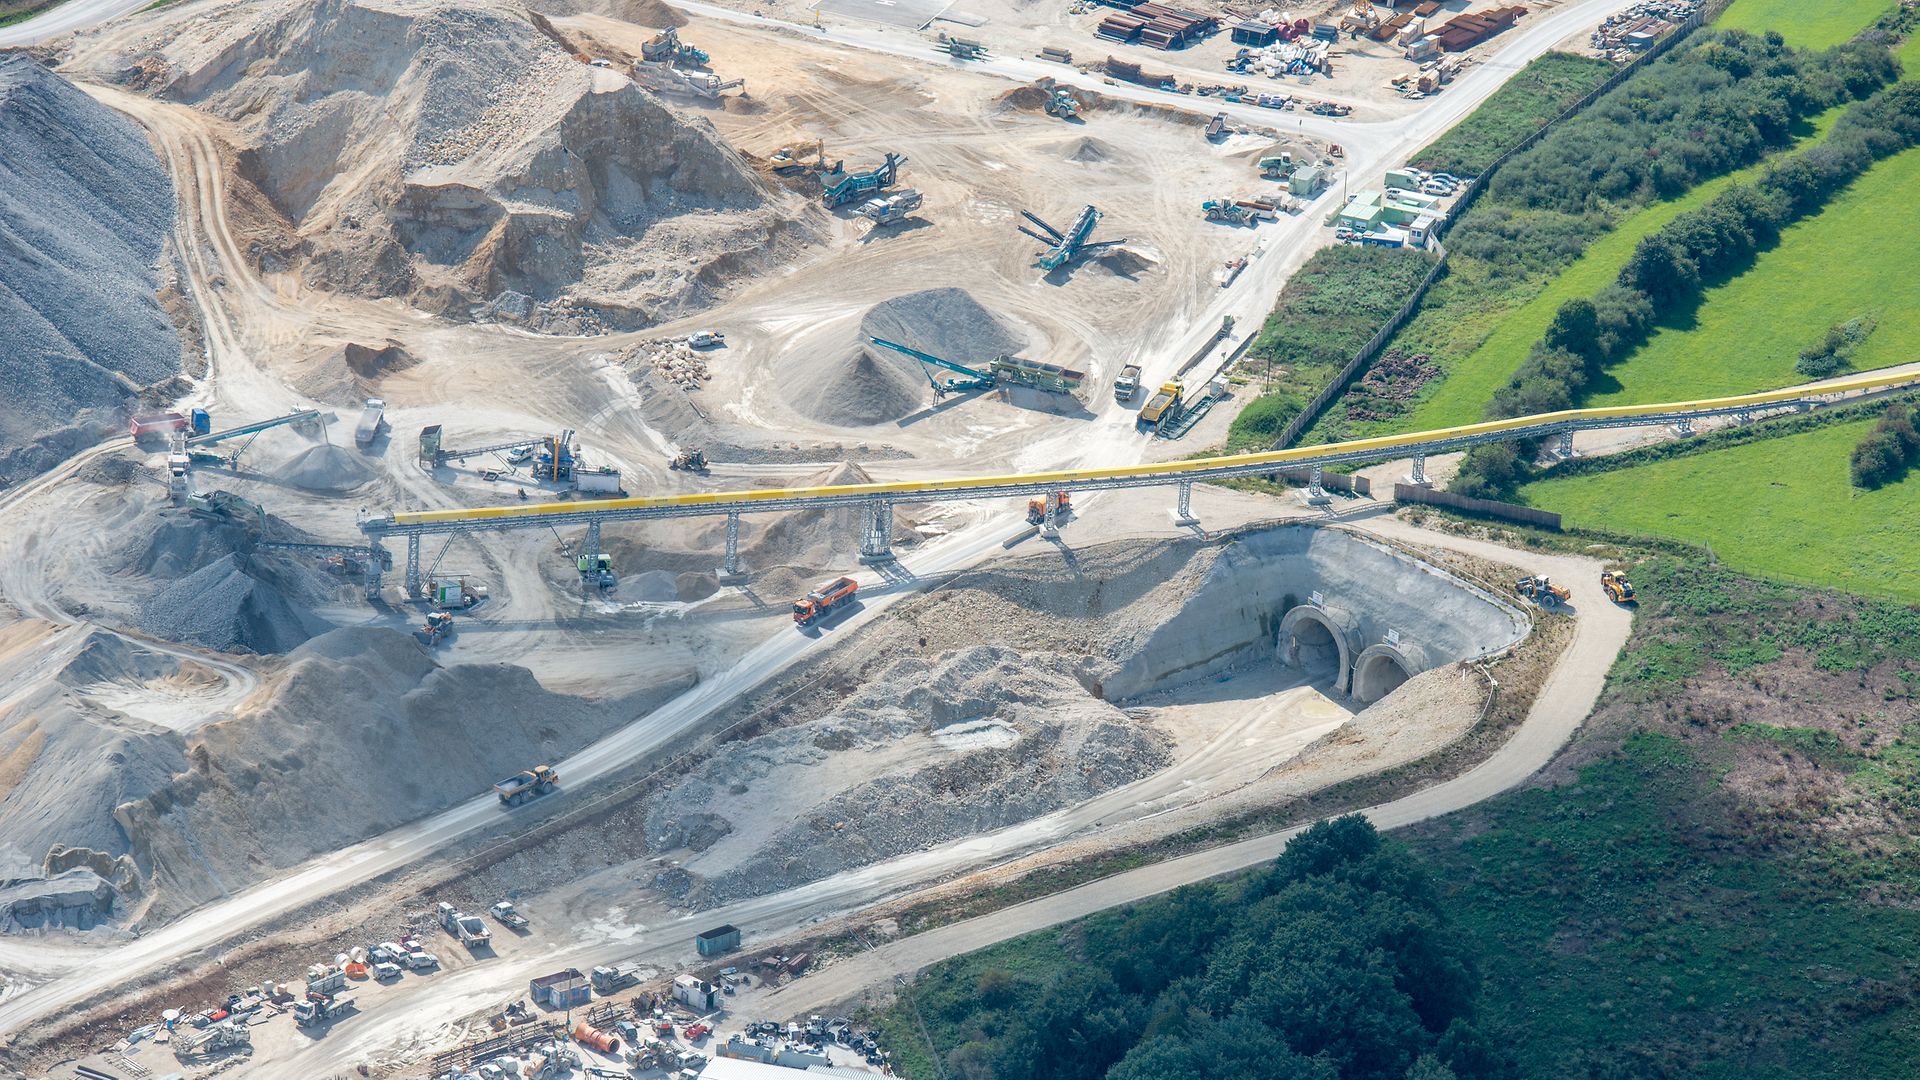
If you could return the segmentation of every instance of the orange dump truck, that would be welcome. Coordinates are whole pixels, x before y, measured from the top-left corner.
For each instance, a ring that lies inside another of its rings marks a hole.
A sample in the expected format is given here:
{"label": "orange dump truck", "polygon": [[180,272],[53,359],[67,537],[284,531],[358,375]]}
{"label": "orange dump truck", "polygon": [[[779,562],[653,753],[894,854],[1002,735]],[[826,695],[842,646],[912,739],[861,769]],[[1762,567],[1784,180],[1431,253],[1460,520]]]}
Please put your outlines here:
{"label": "orange dump truck", "polygon": [[851,602],[855,597],[858,585],[853,578],[843,577],[821,586],[795,602],[793,606],[793,619],[798,626],[808,626],[827,616],[831,612]]}

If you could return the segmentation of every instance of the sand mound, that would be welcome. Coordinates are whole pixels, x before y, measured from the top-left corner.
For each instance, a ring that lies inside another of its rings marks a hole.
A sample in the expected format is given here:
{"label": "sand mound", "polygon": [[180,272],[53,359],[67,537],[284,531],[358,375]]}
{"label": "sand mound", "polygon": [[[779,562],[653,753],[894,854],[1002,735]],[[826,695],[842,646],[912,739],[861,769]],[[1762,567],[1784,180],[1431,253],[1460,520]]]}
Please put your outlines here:
{"label": "sand mound", "polygon": [[97,102],[25,54],[0,56],[0,163],[0,324],[7,328],[5,379],[0,388],[0,476],[20,480],[65,458],[120,426],[135,406],[138,389],[165,382],[179,373],[182,343],[156,299],[163,244],[173,225],[174,203],[169,179],[139,127]]}
{"label": "sand mound", "polygon": [[[361,295],[405,297],[451,315],[482,313],[535,327],[629,325],[703,306],[719,284],[756,271],[812,238],[787,228],[805,205],[796,197],[776,195],[703,120],[682,117],[620,75],[582,65],[513,0],[214,0],[129,48],[80,59],[122,79],[130,72],[161,72],[149,90],[232,121],[242,143],[237,164],[298,233],[288,245],[308,279]],[[487,298],[520,293],[530,304],[487,306]],[[628,5],[644,18],[668,14],[643,0]]]}
{"label": "sand mound", "polygon": [[840,427],[863,427],[899,420],[931,402],[931,389],[912,360],[889,352],[884,359],[875,355],[876,349],[856,346],[847,354],[808,366],[821,369],[798,381],[790,401],[804,416]]}
{"label": "sand mound", "polygon": [[279,478],[304,490],[328,493],[346,492],[373,480],[373,472],[360,456],[343,448],[328,443],[308,448],[278,470]]}
{"label": "sand mound", "polygon": [[1000,356],[1017,352],[1026,342],[961,288],[940,288],[901,296],[880,303],[863,315],[858,339],[843,352],[828,351],[796,362],[790,401],[804,415],[835,426],[860,427],[895,421],[927,405],[932,399],[923,366],[910,357],[866,343],[870,337],[885,339],[962,364],[981,367]]}
{"label": "sand mound", "polygon": [[853,697],[824,717],[749,740],[729,753],[716,755],[651,802],[645,830],[650,851],[699,851],[684,863],[692,902],[714,904],[799,885],[854,867],[1030,819],[1146,775],[1170,763],[1167,740],[1159,731],[1092,697],[1067,660],[986,644],[928,662],[918,658],[896,661],[872,677]]}
{"label": "sand mound", "polygon": [[209,724],[194,735],[187,768],[156,793],[121,809],[137,854],[164,892],[163,914],[197,899],[239,888],[272,871],[485,792],[493,781],[532,762],[562,758],[673,688],[663,687],[617,701],[594,703],[545,691],[525,668],[503,665],[464,665],[442,668],[408,635],[389,629],[345,628],[325,634],[289,655],[287,671],[271,682],[264,703],[230,720]]}
{"label": "sand mound", "polygon": [[141,606],[138,619],[141,630],[167,640],[189,643],[224,652],[280,653],[292,649],[308,639],[310,618],[297,610],[276,586],[251,573],[248,562],[239,554],[229,554],[191,573],[153,595]]}
{"label": "sand mound", "polygon": [[1066,160],[1084,163],[1103,163],[1121,160],[1126,156],[1110,144],[1094,137],[1081,137],[1056,145],[1061,157]]}

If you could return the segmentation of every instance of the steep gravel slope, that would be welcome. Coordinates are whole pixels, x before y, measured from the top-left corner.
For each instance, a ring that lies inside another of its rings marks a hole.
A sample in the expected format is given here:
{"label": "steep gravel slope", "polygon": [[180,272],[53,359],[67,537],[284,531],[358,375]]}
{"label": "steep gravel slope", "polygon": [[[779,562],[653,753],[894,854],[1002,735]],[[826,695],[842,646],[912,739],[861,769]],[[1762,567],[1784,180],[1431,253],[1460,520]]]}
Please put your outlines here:
{"label": "steep gravel slope", "polygon": [[167,174],[139,129],[24,55],[0,56],[0,233],[0,324],[6,327],[7,344],[0,351],[0,478],[18,481],[123,423],[141,390],[179,373],[181,342],[155,297],[163,245],[174,218],[174,198]]}

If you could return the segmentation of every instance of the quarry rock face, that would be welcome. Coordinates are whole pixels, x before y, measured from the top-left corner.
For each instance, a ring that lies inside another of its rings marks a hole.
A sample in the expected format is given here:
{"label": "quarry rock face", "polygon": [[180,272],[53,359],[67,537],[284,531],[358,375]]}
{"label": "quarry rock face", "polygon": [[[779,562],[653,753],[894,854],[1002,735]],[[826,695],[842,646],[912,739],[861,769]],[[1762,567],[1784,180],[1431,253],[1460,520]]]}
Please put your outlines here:
{"label": "quarry rock face", "polygon": [[[444,314],[492,317],[488,301],[510,293],[594,309],[612,324],[637,324],[704,304],[723,277],[752,270],[790,230],[801,203],[767,187],[705,121],[681,116],[617,72],[582,65],[525,9],[505,3],[448,4],[440,0],[324,0],[308,3],[223,4],[146,43],[152,52],[131,71],[160,71],[158,91],[235,123],[241,148],[237,168],[290,224],[314,284],[359,294],[418,299]],[[521,313],[514,320],[540,328],[540,316]],[[466,302],[447,305],[448,289]]]}
{"label": "quarry rock face", "polygon": [[0,482],[33,474],[123,425],[141,390],[179,374],[181,341],[156,299],[164,246],[176,213],[170,179],[139,128],[23,54],[0,56],[0,241],[0,325],[6,326],[7,344],[0,351]]}

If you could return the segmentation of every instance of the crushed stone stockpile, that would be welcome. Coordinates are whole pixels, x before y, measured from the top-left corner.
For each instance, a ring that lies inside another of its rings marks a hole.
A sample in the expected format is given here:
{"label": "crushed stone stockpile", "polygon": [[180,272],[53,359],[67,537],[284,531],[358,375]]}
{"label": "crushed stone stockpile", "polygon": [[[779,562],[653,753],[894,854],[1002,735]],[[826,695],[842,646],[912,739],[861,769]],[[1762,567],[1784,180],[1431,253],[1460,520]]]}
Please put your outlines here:
{"label": "crushed stone stockpile", "polygon": [[250,558],[232,552],[174,582],[149,598],[139,610],[140,629],[166,640],[194,644],[223,652],[283,653],[309,639],[315,618],[296,609],[279,587],[257,569]]}
{"label": "crushed stone stockpile", "polygon": [[277,471],[278,478],[304,490],[328,493],[347,492],[374,479],[374,473],[361,456],[339,446],[322,444],[306,449]]}
{"label": "crushed stone stockpile", "polygon": [[570,332],[633,326],[699,309],[730,281],[787,257],[820,228],[801,197],[769,188],[703,119],[678,115],[619,73],[582,65],[513,0],[223,0],[173,12],[124,52],[118,38],[76,61],[145,91],[192,104],[236,124],[241,176],[257,185],[293,228],[281,244],[309,278],[344,292],[407,299],[432,311]]}
{"label": "crushed stone stockpile", "polygon": [[[109,564],[118,575],[145,580],[147,590],[125,589],[130,601],[103,601],[103,605],[147,633],[168,640],[229,652],[268,654],[284,653],[331,626],[314,609],[337,598],[342,581],[321,571],[313,560],[256,550],[250,522],[188,514],[142,517],[136,526],[116,535],[121,545]],[[266,520],[267,535],[295,541],[309,538],[304,532],[269,514]]]}
{"label": "crushed stone stockpile", "polygon": [[172,227],[175,210],[170,180],[140,129],[22,53],[0,56],[0,207],[0,324],[6,327],[0,383],[0,477],[17,479],[47,467],[122,425],[136,404],[137,390],[167,381],[181,370],[182,342],[156,299],[164,242]]}
{"label": "crushed stone stockpile", "polygon": [[983,367],[1001,356],[1016,353],[1027,344],[1015,331],[961,288],[939,288],[905,295],[879,303],[862,317],[858,340],[841,349],[830,349],[793,361],[793,376],[786,381],[793,406],[811,419],[843,427],[862,427],[896,421],[926,406],[933,398],[923,366],[910,357],[869,343],[869,338],[883,338],[969,367]]}
{"label": "crushed stone stockpile", "polygon": [[393,629],[342,628],[316,638],[288,656],[286,669],[267,683],[253,708],[195,731],[187,753],[190,764],[153,795],[119,811],[137,857],[153,874],[157,910],[164,916],[209,897],[240,889],[270,872],[485,793],[494,781],[532,764],[562,758],[679,687],[651,687],[615,701],[592,702],[545,691],[524,667],[492,664],[442,667],[407,635]]}
{"label": "crushed stone stockpile", "polygon": [[902,658],[873,675],[858,692],[826,716],[728,747],[651,802],[646,827],[649,850],[698,852],[655,883],[704,907],[787,888],[935,844],[1016,824],[1138,779],[1170,764],[1169,741],[1159,730],[1091,696],[1084,681],[1084,662],[1067,656],[984,644],[930,661]]}

